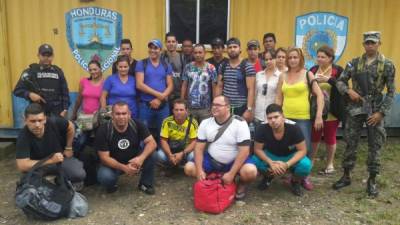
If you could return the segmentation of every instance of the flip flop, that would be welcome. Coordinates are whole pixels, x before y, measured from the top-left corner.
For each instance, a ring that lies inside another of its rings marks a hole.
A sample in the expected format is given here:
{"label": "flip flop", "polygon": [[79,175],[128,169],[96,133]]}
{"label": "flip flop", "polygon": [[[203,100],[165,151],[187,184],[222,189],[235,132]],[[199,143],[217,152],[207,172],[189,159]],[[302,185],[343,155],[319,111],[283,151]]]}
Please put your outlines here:
{"label": "flip flop", "polygon": [[323,175],[330,175],[335,173],[337,171],[333,168],[335,167],[330,167],[328,168],[327,168],[318,172],[320,173],[318,174]]}
{"label": "flip flop", "polygon": [[236,192],[235,198],[237,199],[235,200],[243,200],[245,198],[247,190],[247,187],[245,185],[241,186],[243,185],[238,185],[238,186],[237,190],[240,190]]}

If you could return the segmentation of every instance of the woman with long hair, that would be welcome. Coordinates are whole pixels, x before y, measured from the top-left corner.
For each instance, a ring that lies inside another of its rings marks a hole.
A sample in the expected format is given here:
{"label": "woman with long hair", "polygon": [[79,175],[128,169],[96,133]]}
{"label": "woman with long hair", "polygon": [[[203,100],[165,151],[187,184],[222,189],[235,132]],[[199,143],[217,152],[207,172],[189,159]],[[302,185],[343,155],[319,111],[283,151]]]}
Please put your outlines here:
{"label": "woman with long hair", "polygon": [[319,172],[321,174],[331,174],[335,172],[333,162],[336,149],[336,133],[340,120],[343,120],[343,111],[344,105],[341,105],[342,99],[336,87],[336,78],[338,78],[343,70],[343,68],[333,63],[335,57],[333,49],[328,46],[322,46],[317,51],[317,65],[316,65],[310,69],[315,75],[317,81],[322,91],[329,95],[331,105],[330,106],[330,111],[327,118],[324,122],[323,129],[320,130],[312,129],[312,151],[311,158],[314,162],[317,153],[322,134],[325,143],[327,154],[327,163],[325,169]]}
{"label": "woman with long hair", "polygon": [[[311,142],[311,137],[312,125],[316,130],[320,130],[323,126],[323,122],[322,115],[324,100],[323,94],[318,85],[314,80],[315,78],[313,73],[308,71],[304,68],[305,62],[304,56],[300,48],[288,48],[286,61],[288,69],[289,70],[281,75],[278,85],[276,99],[276,103],[283,106],[283,112],[286,118],[296,122],[302,131],[305,138],[309,159],[312,151]],[[309,98],[310,95],[309,90],[309,85],[311,85],[312,94],[317,97],[317,111],[315,121],[311,121],[310,112],[310,108],[311,106]],[[313,190],[313,185],[307,176],[302,182],[303,187],[308,190]]]}

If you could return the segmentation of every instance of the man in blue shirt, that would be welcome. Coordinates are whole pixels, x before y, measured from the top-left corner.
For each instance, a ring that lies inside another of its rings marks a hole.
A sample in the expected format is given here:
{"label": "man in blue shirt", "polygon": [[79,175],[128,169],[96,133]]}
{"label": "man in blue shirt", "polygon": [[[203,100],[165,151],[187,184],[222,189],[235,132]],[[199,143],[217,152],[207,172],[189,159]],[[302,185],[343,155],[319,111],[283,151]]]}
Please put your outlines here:
{"label": "man in blue shirt", "polygon": [[173,90],[172,67],[160,58],[162,46],[161,40],[153,39],[148,43],[149,57],[138,62],[136,68],[136,86],[140,93],[139,117],[142,122],[153,131],[152,134],[156,137],[158,137],[160,132],[162,122],[169,114],[168,98]]}

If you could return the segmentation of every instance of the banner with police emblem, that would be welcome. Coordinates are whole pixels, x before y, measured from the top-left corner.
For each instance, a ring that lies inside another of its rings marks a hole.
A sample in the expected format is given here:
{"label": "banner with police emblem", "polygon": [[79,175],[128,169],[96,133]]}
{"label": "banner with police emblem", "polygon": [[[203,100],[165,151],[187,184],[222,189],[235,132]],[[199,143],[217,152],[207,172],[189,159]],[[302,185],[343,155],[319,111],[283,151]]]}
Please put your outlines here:
{"label": "banner with police emblem", "polygon": [[296,17],[296,26],[295,39],[296,47],[302,48],[305,58],[305,65],[308,69],[316,64],[317,51],[320,46],[327,45],[333,48],[335,53],[335,57],[334,62],[338,61],[342,55],[346,46],[348,30],[348,18],[334,13],[326,12],[314,12]]}
{"label": "banner with police emblem", "polygon": [[67,39],[73,55],[76,60],[84,69],[88,71],[88,63],[92,60],[96,60],[100,62],[102,67],[102,71],[106,70],[112,65],[119,53],[120,49],[119,45],[122,38],[122,16],[117,12],[107,9],[96,7],[83,7],[73,9],[65,14],[66,24],[66,31]]}

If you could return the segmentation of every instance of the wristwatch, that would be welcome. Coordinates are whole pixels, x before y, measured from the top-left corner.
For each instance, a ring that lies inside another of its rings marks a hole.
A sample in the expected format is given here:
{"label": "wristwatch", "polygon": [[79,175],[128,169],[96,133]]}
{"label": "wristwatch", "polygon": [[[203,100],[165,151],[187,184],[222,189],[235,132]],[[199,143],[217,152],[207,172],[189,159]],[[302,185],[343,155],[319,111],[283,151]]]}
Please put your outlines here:
{"label": "wristwatch", "polygon": [[247,111],[252,112],[253,110],[253,108],[251,107],[247,107]]}

